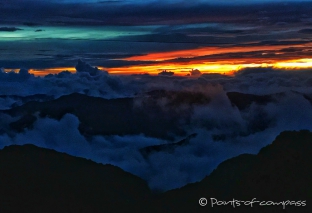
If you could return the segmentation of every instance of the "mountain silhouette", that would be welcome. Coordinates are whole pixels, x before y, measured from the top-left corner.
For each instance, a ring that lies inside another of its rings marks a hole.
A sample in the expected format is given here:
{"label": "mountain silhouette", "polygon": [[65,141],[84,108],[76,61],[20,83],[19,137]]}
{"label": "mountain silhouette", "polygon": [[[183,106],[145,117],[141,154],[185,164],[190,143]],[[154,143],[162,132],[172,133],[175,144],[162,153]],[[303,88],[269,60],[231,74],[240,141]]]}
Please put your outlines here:
{"label": "mountain silhouette", "polygon": [[[273,143],[261,149],[257,155],[243,154],[223,162],[208,176],[201,181],[178,189],[172,190],[160,195],[155,200],[155,205],[159,207],[157,211],[166,212],[269,212],[311,212],[312,208],[309,204],[312,200],[312,187],[311,183],[312,179],[312,133],[308,131],[304,130],[299,132],[293,131],[289,131],[283,132],[275,139]],[[282,205],[260,206],[256,204],[251,208],[250,206],[242,206],[234,208],[231,205],[211,207],[211,197],[221,201],[230,201],[234,199],[245,201],[251,201],[254,197],[258,201],[272,201],[276,202],[289,201],[307,201],[305,206],[286,205],[284,210]],[[201,207],[198,202],[201,197],[207,198],[208,202],[207,206]]]}
{"label": "mountain silhouette", "polygon": [[81,158],[75,157],[52,150],[40,148],[33,145],[25,145],[21,146],[9,146],[0,151],[0,212],[104,212],[124,212],[129,209],[140,211],[141,203],[150,196],[150,191],[145,181],[112,165],[103,165]]}
{"label": "mountain silhouette", "polygon": [[[312,169],[311,165],[312,159],[312,133],[306,130],[282,132],[271,144],[261,149],[257,155],[243,154],[223,162],[209,175],[200,182],[189,184],[181,188],[172,190],[159,194],[151,192],[145,181],[114,166],[99,164],[82,158],[74,157],[51,150],[40,148],[33,145],[13,146],[6,147],[0,151],[0,212],[7,212],[260,212],[281,212],[306,213],[311,212],[312,208],[309,204],[312,200]],[[232,201],[233,199],[241,201],[249,201],[253,199],[257,201],[288,202],[283,210],[283,204],[262,206],[256,203],[252,207],[243,205],[234,207],[230,204],[211,207],[211,198],[221,201]],[[199,205],[199,198],[207,198],[207,206],[203,207]]]}
{"label": "mountain silhouette", "polygon": [[[154,91],[145,94],[144,96],[136,98],[128,98],[106,99],[97,97],[93,97],[77,93],[62,96],[54,100],[40,102],[38,101],[30,101],[20,106],[13,107],[12,109],[1,111],[13,116],[20,116],[20,119],[10,124],[11,128],[19,133],[26,128],[32,128],[33,123],[36,121],[35,113],[39,112],[39,116],[54,118],[59,120],[67,113],[71,113],[78,117],[80,124],[79,129],[82,134],[86,136],[91,135],[125,135],[144,134],[151,137],[164,138],[162,139],[173,140],[172,134],[186,136],[186,131],[179,125],[183,119],[185,123],[189,122],[189,118],[191,113],[191,107],[195,104],[200,105],[209,103],[209,100],[203,93]],[[160,104],[162,99],[167,99],[167,105]],[[182,105],[185,107],[177,112],[177,107]]]}

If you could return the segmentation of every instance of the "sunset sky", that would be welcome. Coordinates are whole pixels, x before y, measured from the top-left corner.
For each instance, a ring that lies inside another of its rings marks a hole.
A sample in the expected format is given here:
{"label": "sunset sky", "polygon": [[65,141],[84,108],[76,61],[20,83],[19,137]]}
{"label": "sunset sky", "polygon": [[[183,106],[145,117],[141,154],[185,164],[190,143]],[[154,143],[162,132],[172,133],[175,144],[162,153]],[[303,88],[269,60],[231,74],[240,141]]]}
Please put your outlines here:
{"label": "sunset sky", "polygon": [[59,72],[63,70],[73,71],[79,58],[112,74],[122,74],[145,73],[156,74],[163,70],[173,71],[178,75],[187,75],[191,69],[197,69],[204,73],[223,73],[230,74],[244,67],[254,67],[258,66],[284,68],[312,68],[312,1],[286,1],[268,0],[264,1],[202,0],[191,1],[181,0],[147,0],[143,1],[135,0],[57,0],[12,0],[0,2],[0,67],[7,71],[25,68],[38,75]]}
{"label": "sunset sky", "polygon": [[[93,0],[0,0],[0,150],[6,146],[29,144],[92,160],[98,163],[114,165],[143,179],[153,191],[158,192],[179,188],[202,180],[214,170],[221,162],[242,154],[255,160],[250,154],[265,153],[261,148],[269,145],[285,131],[312,130],[312,0]],[[26,183],[19,174],[15,179]],[[22,200],[22,206],[31,206]],[[37,172],[35,166],[31,171]]]}

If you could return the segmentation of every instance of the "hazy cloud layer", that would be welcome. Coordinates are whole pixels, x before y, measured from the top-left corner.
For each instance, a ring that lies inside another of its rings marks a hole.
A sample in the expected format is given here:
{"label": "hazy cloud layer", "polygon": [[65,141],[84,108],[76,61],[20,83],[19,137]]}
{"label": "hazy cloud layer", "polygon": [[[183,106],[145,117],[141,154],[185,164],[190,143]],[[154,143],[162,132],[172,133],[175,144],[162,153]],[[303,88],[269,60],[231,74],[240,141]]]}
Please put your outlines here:
{"label": "hazy cloud layer", "polygon": [[[190,109],[190,122],[181,125],[189,134],[198,133],[197,137],[191,139],[189,144],[175,148],[173,152],[161,151],[152,153],[147,157],[143,157],[139,150],[144,147],[170,143],[157,138],[150,138],[143,135],[109,136],[95,136],[86,138],[78,132],[79,120],[73,115],[67,114],[59,121],[49,118],[38,118],[32,129],[28,129],[21,133],[15,133],[10,130],[9,123],[17,119],[1,113],[1,133],[0,137],[1,147],[12,144],[23,144],[30,143],[78,156],[89,158],[98,162],[114,164],[145,179],[154,190],[165,190],[183,186],[187,183],[197,181],[210,173],[221,161],[242,153],[256,153],[260,148],[269,143],[282,131],[289,130],[312,129],[312,71],[275,70],[271,68],[247,69],[240,71],[233,77],[218,75],[202,75],[198,77],[176,77],[140,75],[114,77],[104,72],[98,70],[94,74],[92,67],[84,62],[80,62],[82,69],[75,74],[64,72],[57,75],[50,75],[43,78],[31,76],[26,70],[21,70],[19,74],[13,73],[0,73],[0,91],[2,95],[14,95],[46,94],[58,96],[75,92],[84,93],[88,95],[108,98],[125,97],[137,97],[144,92],[158,89],[201,92],[212,100],[208,104],[195,106]],[[253,103],[245,109],[241,110],[231,102],[227,95],[229,91],[261,95],[272,94],[272,101],[265,103]],[[12,96],[0,97],[1,109],[6,109],[17,101]],[[166,99],[159,99],[157,104],[166,110]],[[178,111],[186,107],[181,106],[174,108]],[[184,138],[176,136],[176,142]]]}
{"label": "hazy cloud layer", "polygon": [[174,76],[170,78],[159,76],[142,75],[120,76],[109,75],[107,72],[91,66],[87,62],[80,61],[77,66],[79,72],[73,73],[66,71],[56,74],[50,74],[43,77],[36,77],[28,72],[26,69],[21,69],[18,74],[12,71],[7,73],[2,70],[0,73],[0,79],[1,83],[0,87],[1,95],[24,95],[43,94],[52,95],[56,97],[66,94],[77,92],[89,95],[109,98],[116,97],[132,96],[136,94],[157,89],[182,90],[208,86],[209,85],[220,85],[226,92],[233,91],[255,94],[270,94],[288,91],[310,92],[312,84],[311,69],[301,70],[288,70],[269,68],[246,68],[236,73],[234,77],[216,74],[206,74],[200,75],[200,71],[193,70],[193,74],[198,78],[189,78]]}

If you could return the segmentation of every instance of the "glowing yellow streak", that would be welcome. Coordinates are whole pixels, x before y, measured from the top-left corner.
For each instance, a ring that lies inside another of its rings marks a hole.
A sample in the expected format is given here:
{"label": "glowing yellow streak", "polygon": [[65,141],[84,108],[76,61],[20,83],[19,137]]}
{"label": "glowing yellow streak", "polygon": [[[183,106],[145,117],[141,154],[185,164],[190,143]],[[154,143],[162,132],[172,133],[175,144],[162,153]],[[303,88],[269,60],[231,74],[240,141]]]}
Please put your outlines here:
{"label": "glowing yellow streak", "polygon": [[[260,59],[254,59],[250,58],[245,60],[248,62],[243,63],[235,60],[235,59],[214,62],[180,63],[168,63],[145,65],[141,65],[125,67],[110,68],[98,67],[102,70],[107,70],[111,74],[121,75],[142,74],[147,73],[152,75],[156,75],[163,70],[173,71],[175,75],[181,76],[185,76],[192,69],[197,69],[204,73],[217,73],[230,75],[239,70],[244,68],[251,67],[271,67],[281,69],[299,69],[312,68],[312,58],[295,59],[291,60],[279,61]],[[74,74],[76,71],[74,67],[57,67],[59,68],[37,69],[30,69],[29,73],[33,74],[36,76],[44,76],[48,74],[56,74],[66,70]],[[12,71],[12,69],[6,69],[3,71],[8,72]],[[258,61],[254,63],[248,63],[250,61]],[[14,69],[13,72],[17,72],[20,70]]]}
{"label": "glowing yellow streak", "polygon": [[29,73],[33,74],[37,76],[44,76],[48,74],[55,74],[59,73],[63,71],[68,71],[72,73],[75,73],[76,71],[74,67],[59,67],[57,68],[38,69],[31,69],[30,68]]}
{"label": "glowing yellow streak", "polygon": [[[30,68],[29,73],[33,74],[37,76],[44,76],[48,74],[57,74],[63,71],[68,71],[72,73],[75,73],[76,71],[77,70],[73,67],[57,67],[55,68],[38,69],[31,69]],[[103,67],[97,67],[101,70],[107,70]]]}
{"label": "glowing yellow streak", "polygon": [[308,58],[303,59],[292,60],[281,62],[277,62],[274,66],[274,67],[279,68],[312,68],[312,59]]}
{"label": "glowing yellow streak", "polygon": [[139,74],[148,73],[154,75],[156,75],[163,70],[173,71],[176,75],[185,75],[192,69],[197,69],[201,71],[203,73],[214,73],[231,74],[235,71],[245,67],[253,67],[258,66],[260,65],[248,64],[234,64],[236,65],[230,64],[185,64],[187,65],[180,64],[176,64],[168,65],[170,64],[166,65],[159,65],[139,66],[135,66],[120,68],[112,68],[108,69],[109,73],[112,74]]}
{"label": "glowing yellow streak", "polygon": [[288,69],[293,69],[312,68],[312,59],[300,59],[296,60],[286,61],[267,63],[240,63],[236,64],[230,63],[220,63],[218,62],[214,63],[210,62],[194,64],[166,64],[154,65],[134,66],[118,68],[112,68],[108,69],[110,74],[135,74],[133,73],[139,74],[148,73],[153,75],[157,74],[163,70],[173,71],[177,75],[186,75],[192,69],[197,69],[204,73],[217,73],[226,74],[230,75],[239,70],[244,68],[253,67],[268,67]]}

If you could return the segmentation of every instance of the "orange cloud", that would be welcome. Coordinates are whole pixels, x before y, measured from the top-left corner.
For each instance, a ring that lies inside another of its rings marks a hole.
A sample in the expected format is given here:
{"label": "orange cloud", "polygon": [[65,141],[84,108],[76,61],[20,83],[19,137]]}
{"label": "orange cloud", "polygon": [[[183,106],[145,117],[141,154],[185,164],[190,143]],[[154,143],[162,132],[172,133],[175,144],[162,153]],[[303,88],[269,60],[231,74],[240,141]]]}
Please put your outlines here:
{"label": "orange cloud", "polygon": [[[129,58],[124,58],[124,60],[131,61],[160,61],[173,59],[178,58],[190,58],[194,57],[212,55],[216,54],[233,53],[249,52],[254,51],[266,51],[279,50],[290,47],[290,45],[276,45],[262,46],[256,45],[258,46],[236,47],[205,47],[196,49],[182,50],[176,51],[162,52],[146,54],[146,55],[127,57]],[[308,45],[311,45],[312,43],[311,43],[304,45],[300,44],[296,45],[292,45],[291,47],[304,47]]]}

